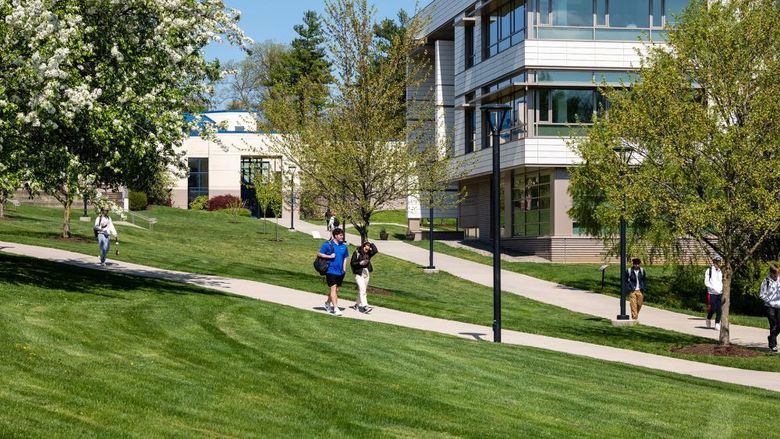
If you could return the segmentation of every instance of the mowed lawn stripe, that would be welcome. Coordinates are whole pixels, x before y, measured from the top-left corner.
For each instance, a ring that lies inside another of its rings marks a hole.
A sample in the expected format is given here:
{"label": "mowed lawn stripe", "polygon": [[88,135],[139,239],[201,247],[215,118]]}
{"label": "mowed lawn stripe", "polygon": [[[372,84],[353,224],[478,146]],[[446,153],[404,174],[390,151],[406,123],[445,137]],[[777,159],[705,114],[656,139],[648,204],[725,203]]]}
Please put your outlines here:
{"label": "mowed lawn stripe", "polygon": [[774,395],[768,392],[534,349],[470,341],[387,325],[343,319],[217,293],[190,286],[57,265],[43,261],[0,255],[0,294],[4,305],[0,310],[0,436],[259,436],[272,437],[335,436],[584,437],[699,437],[709,429],[722,429],[736,436],[759,436],[773,421]]}

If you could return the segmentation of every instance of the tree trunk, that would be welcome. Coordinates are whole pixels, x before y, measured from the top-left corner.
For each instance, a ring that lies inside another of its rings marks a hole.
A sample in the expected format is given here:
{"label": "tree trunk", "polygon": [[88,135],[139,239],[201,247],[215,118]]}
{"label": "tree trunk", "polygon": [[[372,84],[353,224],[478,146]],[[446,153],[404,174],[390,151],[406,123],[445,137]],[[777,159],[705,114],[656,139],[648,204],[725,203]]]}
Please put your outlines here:
{"label": "tree trunk", "polygon": [[719,338],[720,344],[724,346],[730,345],[729,315],[730,301],[730,289],[732,278],[732,270],[729,264],[727,262],[722,269],[723,279],[722,309],[721,326]]}
{"label": "tree trunk", "polygon": [[276,215],[276,222],[275,229],[276,241],[279,241],[279,232],[278,234],[279,228],[279,215]]}
{"label": "tree trunk", "polygon": [[64,208],[63,225],[62,238],[70,238],[71,236],[70,227],[70,223],[71,209],[73,201],[72,199],[69,199],[63,204]]}
{"label": "tree trunk", "polygon": [[6,200],[5,198],[1,198],[0,201],[0,219],[4,219],[4,208]]}

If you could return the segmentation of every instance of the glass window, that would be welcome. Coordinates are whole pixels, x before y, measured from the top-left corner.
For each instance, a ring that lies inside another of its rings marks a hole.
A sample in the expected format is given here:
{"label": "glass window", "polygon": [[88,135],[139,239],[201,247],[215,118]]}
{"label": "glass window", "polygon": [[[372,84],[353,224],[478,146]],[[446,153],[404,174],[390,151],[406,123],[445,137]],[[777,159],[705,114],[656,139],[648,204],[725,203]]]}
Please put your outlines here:
{"label": "glass window", "polygon": [[468,108],[465,112],[465,152],[466,154],[470,153],[474,151],[476,136],[476,113],[474,109]]}
{"label": "glass window", "polygon": [[550,0],[539,0],[538,6],[539,14],[539,24],[545,25],[549,23],[550,7]]}
{"label": "glass window", "polygon": [[592,0],[552,0],[552,24],[556,26],[593,26],[593,4]]}
{"label": "glass window", "polygon": [[674,25],[676,22],[675,16],[679,16],[688,4],[690,0],[665,0],[665,12],[666,22],[671,25]]}
{"label": "glass window", "polygon": [[488,32],[487,39],[489,47],[497,44],[498,40],[498,17],[492,15],[488,17],[489,25],[487,26]]}
{"label": "glass window", "polygon": [[593,107],[593,96],[594,92],[591,90],[576,90],[558,89],[552,91],[551,96],[552,118],[552,123],[589,123],[592,121]]}
{"label": "glass window", "polygon": [[516,33],[524,32],[526,25],[526,10],[524,1],[515,2],[517,3],[513,12],[513,34]]}
{"label": "glass window", "polygon": [[208,158],[189,158],[188,161],[189,172],[188,179],[188,204],[190,204],[197,196],[209,194],[208,171]]}
{"label": "glass window", "polygon": [[663,16],[662,10],[663,0],[651,0],[652,4],[652,27],[663,27],[662,14]]}
{"label": "glass window", "polygon": [[549,122],[549,99],[550,91],[547,89],[543,89],[538,91],[539,101],[538,110],[539,108],[539,121],[545,122]]}
{"label": "glass window", "polygon": [[500,15],[500,21],[499,25],[500,29],[500,35],[499,39],[502,40],[509,38],[511,35],[511,24],[512,18],[511,14],[512,10],[511,7],[511,3],[507,3],[500,7],[499,17]]}
{"label": "glass window", "polygon": [[606,0],[596,0],[596,26],[602,26],[606,25]]}
{"label": "glass window", "polygon": [[634,0],[630,1],[622,0],[609,2],[609,23],[610,27],[637,27],[646,28],[650,26],[649,20],[650,6],[650,0]]}
{"label": "glass window", "polygon": [[512,199],[512,236],[540,236],[549,235],[551,227],[550,196],[550,177],[537,171],[527,173],[517,172],[513,174]]}
{"label": "glass window", "polygon": [[475,53],[474,48],[474,27],[471,25],[466,25],[464,39],[465,66],[467,69],[473,66],[475,61],[474,58]]}
{"label": "glass window", "polygon": [[579,83],[593,84],[593,72],[589,71],[571,71],[549,70],[541,70],[536,73],[537,82],[556,82]]}

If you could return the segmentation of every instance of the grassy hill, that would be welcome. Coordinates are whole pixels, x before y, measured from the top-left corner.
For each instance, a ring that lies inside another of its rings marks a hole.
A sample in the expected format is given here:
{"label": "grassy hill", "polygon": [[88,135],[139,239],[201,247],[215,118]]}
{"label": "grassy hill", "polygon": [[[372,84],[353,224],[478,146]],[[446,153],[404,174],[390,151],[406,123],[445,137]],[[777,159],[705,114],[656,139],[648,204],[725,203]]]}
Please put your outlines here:
{"label": "grassy hill", "polygon": [[776,394],[676,375],[533,349],[465,340],[380,324],[336,318],[168,282],[133,278],[0,254],[0,422],[0,437],[451,437],[764,437],[775,421]]}
{"label": "grassy hill", "polygon": [[[150,214],[160,220],[152,231],[120,226],[120,260],[189,272],[250,279],[307,291],[325,293],[327,289],[322,278],[312,269],[312,261],[320,243],[301,233],[292,233],[283,228],[278,232],[283,241],[274,241],[273,225],[242,217],[237,223],[230,223],[227,215],[210,212],[197,212],[156,207]],[[780,371],[780,357],[768,355],[752,358],[708,357],[669,352],[670,347],[700,343],[714,343],[710,340],[645,326],[617,329],[607,320],[576,313],[506,293],[502,297],[504,328],[606,345],[748,369]],[[430,316],[490,326],[492,321],[492,290],[445,273],[426,275],[416,265],[380,254],[374,260],[375,271],[370,286],[380,288],[368,298],[372,304]],[[80,240],[64,241],[56,239],[60,225],[61,210],[22,206],[5,221],[0,221],[0,240],[19,242],[60,248],[97,256],[97,246],[92,235],[90,223],[73,222],[73,229]],[[355,298],[354,277],[348,276],[343,291],[343,297]]]}

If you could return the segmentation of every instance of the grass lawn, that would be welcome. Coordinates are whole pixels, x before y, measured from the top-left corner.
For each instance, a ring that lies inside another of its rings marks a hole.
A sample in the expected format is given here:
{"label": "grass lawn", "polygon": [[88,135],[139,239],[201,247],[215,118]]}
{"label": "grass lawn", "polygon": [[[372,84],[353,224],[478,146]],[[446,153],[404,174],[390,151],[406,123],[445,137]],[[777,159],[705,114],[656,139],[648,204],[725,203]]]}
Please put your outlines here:
{"label": "grass lawn", "polygon": [[[600,264],[570,264],[502,261],[502,269],[519,273],[584,290],[603,293],[615,297],[619,296],[620,275],[619,264],[611,264],[606,272],[605,289],[601,290],[601,274],[599,270]],[[691,288],[690,285],[679,286],[674,284],[673,268],[662,265],[645,265],[648,278],[648,291],[645,297],[645,303],[662,309],[689,314],[694,313],[706,314],[704,301],[691,299],[684,300],[674,293],[676,288]],[[492,266],[492,256],[484,256],[469,250],[457,248],[435,241],[433,251]],[[736,314],[732,313],[730,317],[731,323],[768,329],[767,317]],[[424,249],[430,248],[428,241],[408,242]],[[694,288],[704,289],[703,284],[699,282]],[[702,282],[705,267],[701,267]]]}
{"label": "grass lawn", "polygon": [[775,393],[528,348],[471,341],[386,325],[337,318],[166,282],[121,276],[0,254],[0,356],[0,437],[530,437],[760,437],[772,434],[777,397]]}
{"label": "grass lawn", "polygon": [[[314,272],[311,264],[319,244],[303,233],[292,233],[283,228],[278,232],[283,241],[274,241],[273,224],[266,224],[266,233],[262,233],[264,225],[258,220],[240,218],[236,224],[228,222],[229,217],[218,213],[164,208],[156,208],[148,214],[159,219],[153,231],[120,226],[120,255],[118,259],[152,266],[196,273],[211,274],[255,280],[302,290],[325,293],[327,288],[322,278]],[[503,297],[503,324],[505,328],[736,367],[759,370],[780,371],[780,356],[763,355],[755,358],[734,358],[698,356],[669,352],[669,347],[713,342],[710,340],[645,326],[617,329],[607,320],[576,313],[506,293]],[[464,281],[449,274],[425,275],[416,265],[380,254],[374,260],[375,271],[370,286],[382,289],[381,294],[372,294],[369,299],[372,304],[430,316],[490,326],[492,322],[492,292],[490,288]],[[75,234],[90,241],[76,242],[53,239],[59,229],[60,210],[23,206],[8,220],[0,222],[0,240],[19,242],[60,248],[87,254],[97,254],[97,245],[93,241],[90,223],[72,222]],[[348,276],[341,295],[349,299],[355,299],[356,287],[353,277]]]}

